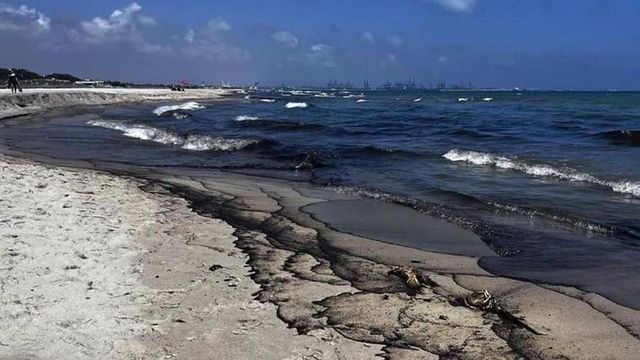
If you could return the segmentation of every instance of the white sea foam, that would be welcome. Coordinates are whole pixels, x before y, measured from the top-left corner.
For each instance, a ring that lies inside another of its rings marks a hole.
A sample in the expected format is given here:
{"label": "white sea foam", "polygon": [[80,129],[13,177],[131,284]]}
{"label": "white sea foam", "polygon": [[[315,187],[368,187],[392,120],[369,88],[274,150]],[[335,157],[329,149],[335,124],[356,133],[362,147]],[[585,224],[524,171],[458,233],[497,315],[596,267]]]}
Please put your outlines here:
{"label": "white sea foam", "polygon": [[247,146],[258,143],[258,140],[248,139],[228,139],[221,137],[213,137],[206,135],[200,135],[196,134],[185,136],[181,136],[173,132],[144,125],[136,124],[131,124],[115,121],[94,120],[86,123],[90,125],[120,131],[128,137],[170,145],[178,146],[185,150],[203,151],[207,150],[224,151],[228,151],[239,150]]}
{"label": "white sea foam", "polygon": [[164,113],[169,111],[182,110],[195,110],[202,109],[205,107],[196,102],[186,102],[186,103],[174,105],[168,105],[159,107],[154,110],[153,109],[153,113],[159,116],[160,116]]}
{"label": "white sea foam", "polygon": [[491,97],[486,97],[481,100],[488,102],[493,101],[493,98]]}
{"label": "white sea foam", "polygon": [[469,101],[469,98],[461,97],[456,100],[459,102],[465,102]]}
{"label": "white sea foam", "polygon": [[235,117],[235,121],[254,121],[259,119],[258,117],[254,116],[241,115]]}
{"label": "white sea foam", "polygon": [[363,98],[366,96],[362,93],[358,94],[352,94],[341,96],[346,99],[353,98]]}
{"label": "white sea foam", "polygon": [[269,103],[272,103],[276,101],[275,99],[257,99],[257,101]]}
{"label": "white sea foam", "polygon": [[564,168],[560,169],[546,164],[528,164],[524,162],[493,154],[473,151],[453,149],[444,154],[443,157],[454,162],[466,162],[478,165],[485,165],[522,172],[533,176],[546,177],[554,177],[562,180],[574,182],[583,182],[595,184],[609,188],[615,192],[629,194],[640,197],[640,182],[620,181],[612,181],[604,180],[587,173],[583,173],[571,168]]}
{"label": "white sea foam", "polygon": [[359,99],[355,101],[358,103],[363,103],[368,101],[365,99]]}
{"label": "white sea foam", "polygon": [[421,102],[422,100],[422,98],[417,98],[412,101],[416,102]]}
{"label": "white sea foam", "polygon": [[308,106],[308,104],[304,102],[289,102],[284,106],[288,109],[297,108],[307,108]]}

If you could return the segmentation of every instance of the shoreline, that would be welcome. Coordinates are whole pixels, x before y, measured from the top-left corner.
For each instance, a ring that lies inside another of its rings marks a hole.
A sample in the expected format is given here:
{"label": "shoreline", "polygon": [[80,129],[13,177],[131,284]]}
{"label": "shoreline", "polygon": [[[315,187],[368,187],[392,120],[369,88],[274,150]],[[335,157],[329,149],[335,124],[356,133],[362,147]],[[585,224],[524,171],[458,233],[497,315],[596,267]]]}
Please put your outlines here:
{"label": "shoreline", "polygon": [[[638,311],[625,308],[597,295],[559,286],[541,285],[494,276],[479,268],[474,257],[427,252],[372,240],[334,230],[299,209],[309,202],[346,200],[349,196],[324,191],[308,184],[223,172],[204,173],[194,169],[143,169],[112,163],[92,166],[120,177],[132,177],[146,182],[145,193],[176,196],[187,201],[190,208],[204,218],[220,219],[233,227],[236,251],[248,255],[247,263],[254,272],[245,275],[261,286],[256,299],[262,304],[274,304],[279,319],[303,335],[331,329],[350,341],[381,347],[388,358],[396,359],[447,356],[472,359],[480,357],[545,359],[562,357],[579,359],[632,358],[639,347],[640,319]],[[459,298],[486,289],[497,298],[501,306],[513,319],[509,320],[498,314],[451,305]],[[398,277],[388,275],[391,265],[413,266],[430,281],[416,296],[406,295],[407,287]],[[53,166],[79,166],[52,161]],[[420,327],[407,326],[405,316]],[[435,324],[440,331],[435,333],[427,327]],[[468,328],[481,333],[467,333]]]}
{"label": "shoreline", "polygon": [[[155,307],[153,314],[166,319],[176,311],[185,283],[198,285],[198,292],[225,294],[217,304],[224,315],[236,320],[231,309],[240,287],[243,296],[267,321],[227,323],[220,332],[231,331],[230,337],[182,337],[186,331],[207,333],[194,324],[222,314],[200,313],[197,321],[142,323],[152,333],[154,327],[163,330],[147,338],[144,329],[137,333],[140,349],[152,347],[164,341],[170,349],[198,348],[205,355],[212,347],[228,349],[227,358],[244,358],[237,350],[272,349],[271,358],[286,357],[271,347],[273,331],[281,331],[285,344],[313,344],[327,359],[346,354],[351,358],[370,358],[381,353],[392,359],[453,357],[462,359],[505,358],[633,359],[640,350],[640,312],[617,304],[599,295],[561,286],[538,284],[495,276],[482,269],[477,263],[485,244],[473,244],[466,254],[446,254],[446,246],[456,247],[456,237],[436,246],[441,252],[426,251],[372,239],[372,233],[333,224],[337,220],[319,214],[319,209],[352,225],[357,220],[366,225],[394,215],[394,210],[385,206],[365,215],[362,210],[372,207],[364,197],[334,192],[305,182],[296,182],[224,171],[187,168],[157,168],[96,161],[68,161],[18,153],[2,148],[2,153],[29,159],[1,158],[13,164],[36,162],[35,166],[55,172],[82,174],[92,179],[87,186],[104,184],[106,177],[120,183],[111,191],[125,213],[137,203],[118,197],[133,186],[140,201],[154,203],[164,210],[149,213],[145,221],[164,219],[159,229],[154,229],[136,245],[141,253],[155,251],[155,258],[142,254],[135,260],[157,270],[139,274],[140,289],[161,286],[172,292],[142,304],[134,302],[134,312],[145,306],[165,304],[167,308]],[[486,311],[460,306],[459,299],[487,289],[498,301],[501,311]],[[413,267],[424,277],[426,286],[411,295],[404,282],[388,272],[396,265]],[[192,241],[201,252],[188,250],[191,233],[198,239],[214,227],[224,246]],[[211,280],[220,274],[201,264],[231,262],[232,271],[213,286]],[[414,214],[413,225],[424,221],[433,226],[433,218],[423,214]],[[204,308],[211,305],[203,296],[187,301]],[[169,258],[175,261],[172,266],[182,271],[161,269]],[[39,192],[38,184],[31,182],[21,190]],[[436,242],[445,229],[428,236]],[[13,174],[11,165],[6,165],[2,175]],[[195,353],[182,353],[184,358],[199,358]],[[11,200],[18,189],[13,189],[4,197]],[[333,345],[339,343],[340,352],[330,352]],[[91,213],[100,214],[102,209],[86,209]],[[3,180],[0,186],[4,190],[10,182]],[[82,202],[74,202],[71,208],[83,206]],[[11,348],[1,345],[0,354]],[[250,342],[242,336],[250,334]],[[356,220],[355,213],[364,217]]]}
{"label": "shoreline", "polygon": [[233,89],[186,89],[183,93],[161,88],[130,89],[124,88],[33,88],[17,94],[11,94],[8,89],[0,89],[0,120],[40,114],[47,111],[60,110],[66,111],[68,107],[92,106],[167,100],[216,100],[236,94],[237,90]]}

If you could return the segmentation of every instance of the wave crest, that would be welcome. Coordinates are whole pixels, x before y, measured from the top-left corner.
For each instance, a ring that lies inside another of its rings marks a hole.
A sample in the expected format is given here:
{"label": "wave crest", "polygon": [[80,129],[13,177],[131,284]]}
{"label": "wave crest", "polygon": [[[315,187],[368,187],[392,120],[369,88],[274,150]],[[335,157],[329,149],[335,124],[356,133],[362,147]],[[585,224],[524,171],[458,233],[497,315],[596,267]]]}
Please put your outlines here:
{"label": "wave crest", "polygon": [[615,192],[633,195],[640,198],[640,183],[627,181],[609,181],[601,179],[587,173],[582,173],[576,170],[568,168],[564,169],[559,169],[547,164],[535,164],[533,165],[505,157],[487,153],[465,150],[452,149],[442,156],[452,162],[466,162],[478,165],[487,165],[499,168],[519,171],[530,175],[544,177],[554,177],[565,181],[590,183],[609,188]]}
{"label": "wave crest", "polygon": [[254,121],[259,119],[259,117],[253,116],[244,115],[240,115],[235,117],[235,121]]}
{"label": "wave crest", "polygon": [[180,110],[197,110],[205,108],[205,107],[196,102],[188,102],[181,104],[161,106],[153,110],[153,113],[161,117],[164,113]]}
{"label": "wave crest", "polygon": [[151,141],[163,144],[177,146],[185,150],[202,151],[210,150],[219,151],[233,151],[240,150],[249,146],[258,144],[260,140],[250,139],[229,139],[221,137],[214,137],[206,135],[193,134],[185,136],[180,135],[171,131],[161,129],[139,124],[128,124],[115,121],[94,120],[86,123],[90,125],[115,130],[123,132],[123,135],[129,137],[147,141]]}
{"label": "wave crest", "polygon": [[296,108],[307,108],[309,105],[307,103],[303,102],[288,102],[285,106],[285,108],[289,109]]}

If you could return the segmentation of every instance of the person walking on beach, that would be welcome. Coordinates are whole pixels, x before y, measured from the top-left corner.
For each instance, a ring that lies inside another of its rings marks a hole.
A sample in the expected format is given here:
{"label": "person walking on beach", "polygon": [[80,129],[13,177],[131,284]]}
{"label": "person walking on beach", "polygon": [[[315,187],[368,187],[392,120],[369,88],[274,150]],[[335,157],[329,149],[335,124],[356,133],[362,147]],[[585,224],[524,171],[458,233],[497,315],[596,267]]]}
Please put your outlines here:
{"label": "person walking on beach", "polygon": [[17,76],[13,70],[9,68],[8,82],[8,86],[11,90],[12,93],[17,93],[18,91],[22,92],[22,90],[18,81]]}

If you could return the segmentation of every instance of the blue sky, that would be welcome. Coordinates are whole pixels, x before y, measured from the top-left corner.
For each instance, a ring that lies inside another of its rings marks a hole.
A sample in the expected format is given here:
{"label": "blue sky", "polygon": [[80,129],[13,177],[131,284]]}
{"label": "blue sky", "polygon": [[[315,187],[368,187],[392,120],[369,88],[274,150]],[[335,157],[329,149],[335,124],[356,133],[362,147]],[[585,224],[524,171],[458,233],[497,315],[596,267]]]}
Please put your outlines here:
{"label": "blue sky", "polygon": [[324,85],[330,78],[360,83],[366,78],[373,84],[415,77],[417,82],[426,84],[445,78],[449,84],[471,82],[479,86],[578,89],[640,89],[640,1],[628,0],[343,0],[288,0],[180,1],[176,0],[102,1],[0,0],[0,44],[4,56],[0,57],[0,67],[25,67],[41,72],[69,72],[85,77],[151,82],[171,82],[184,78],[196,83],[225,81],[243,83]]}

